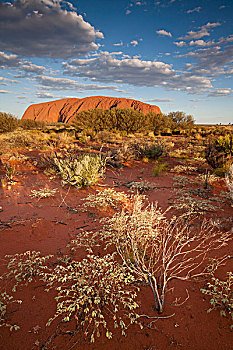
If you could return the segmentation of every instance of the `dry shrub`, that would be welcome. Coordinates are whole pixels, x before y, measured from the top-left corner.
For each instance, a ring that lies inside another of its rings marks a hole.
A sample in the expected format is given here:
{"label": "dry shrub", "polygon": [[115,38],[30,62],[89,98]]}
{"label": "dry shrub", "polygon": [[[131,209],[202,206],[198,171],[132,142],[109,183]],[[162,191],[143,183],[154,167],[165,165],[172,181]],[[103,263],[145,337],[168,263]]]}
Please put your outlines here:
{"label": "dry shrub", "polygon": [[[100,233],[104,242],[108,242],[114,245],[124,264],[128,269],[149,284],[153,292],[156,307],[159,313],[163,312],[164,306],[165,295],[169,282],[174,279],[185,280],[206,273],[205,267],[205,263],[208,259],[210,253],[215,251],[226,245],[231,238],[229,233],[220,232],[212,223],[204,220],[198,227],[189,223],[185,223],[178,217],[167,219],[164,213],[153,204],[145,206],[140,196],[135,196],[132,209],[124,208],[122,211],[115,213],[113,217],[105,219],[106,223],[103,229]],[[219,260],[219,264],[226,258],[224,257]]]}
{"label": "dry shrub", "polygon": [[89,207],[107,210],[107,208],[117,209],[122,206],[129,205],[130,201],[130,198],[126,193],[122,192],[118,192],[111,188],[106,188],[108,189],[101,190],[97,190],[97,192],[98,193],[89,195],[87,198],[83,199],[85,201],[83,205],[85,206],[83,207]]}

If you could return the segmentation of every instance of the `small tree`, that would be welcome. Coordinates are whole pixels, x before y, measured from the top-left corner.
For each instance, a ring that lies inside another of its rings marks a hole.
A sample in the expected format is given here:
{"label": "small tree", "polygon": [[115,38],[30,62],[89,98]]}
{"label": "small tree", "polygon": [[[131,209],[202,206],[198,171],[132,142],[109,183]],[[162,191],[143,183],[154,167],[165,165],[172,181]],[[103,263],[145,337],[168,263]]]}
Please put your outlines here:
{"label": "small tree", "polygon": [[164,114],[157,114],[153,112],[152,112],[147,115],[149,131],[150,130],[154,132],[154,135],[157,135],[164,131],[170,127],[170,124],[168,116]]}
{"label": "small tree", "polygon": [[169,120],[170,118],[171,128],[173,130],[180,130],[184,129],[186,130],[190,130],[193,128],[194,124],[194,120],[192,116],[191,115],[187,115],[183,112],[181,111],[177,111],[175,112],[170,112],[168,115]]}

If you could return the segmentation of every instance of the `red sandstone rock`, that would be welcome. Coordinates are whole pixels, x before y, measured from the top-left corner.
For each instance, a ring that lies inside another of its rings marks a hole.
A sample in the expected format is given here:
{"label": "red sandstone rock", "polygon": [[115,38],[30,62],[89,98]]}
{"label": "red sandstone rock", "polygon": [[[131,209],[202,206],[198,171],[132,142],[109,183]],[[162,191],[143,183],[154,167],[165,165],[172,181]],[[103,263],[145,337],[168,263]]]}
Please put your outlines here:
{"label": "red sandstone rock", "polygon": [[147,104],[142,102],[131,99],[99,96],[95,96],[93,97],[88,97],[80,99],[76,98],[71,98],[48,102],[36,104],[34,104],[28,107],[23,116],[22,119],[30,119],[39,121],[52,122],[62,122],[67,123],[71,122],[74,117],[80,112],[90,109],[110,109],[114,107],[119,108],[129,108],[143,112],[144,114],[148,114],[150,112],[154,112],[160,114],[161,112],[159,107],[154,105]]}

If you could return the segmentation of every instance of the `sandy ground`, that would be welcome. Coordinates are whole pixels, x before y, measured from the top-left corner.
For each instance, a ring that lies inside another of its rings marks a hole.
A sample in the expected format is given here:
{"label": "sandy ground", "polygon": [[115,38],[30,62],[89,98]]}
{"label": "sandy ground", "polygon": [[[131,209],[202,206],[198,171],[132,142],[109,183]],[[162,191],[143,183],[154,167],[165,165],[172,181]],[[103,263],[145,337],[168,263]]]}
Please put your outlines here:
{"label": "sandy ground", "polygon": [[[16,298],[24,300],[22,304],[14,304],[9,307],[8,316],[11,323],[20,325],[20,329],[16,331],[11,331],[7,328],[0,328],[0,349],[5,350],[19,350],[54,349],[67,350],[71,349],[126,350],[162,350],[169,349],[212,350],[228,350],[233,349],[233,337],[230,329],[231,319],[220,316],[219,310],[215,310],[210,313],[206,312],[210,305],[209,298],[200,292],[207,280],[201,277],[198,281],[175,281],[170,284],[171,290],[167,294],[164,316],[175,314],[173,317],[154,321],[144,319],[144,327],[142,331],[136,324],[128,328],[127,337],[122,337],[120,332],[115,332],[113,337],[110,341],[103,335],[92,345],[79,332],[76,336],[66,333],[66,329],[57,328],[56,321],[49,328],[44,325],[54,313],[57,305],[54,300],[55,290],[45,293],[42,282],[34,282],[27,286],[21,286],[16,293]],[[174,193],[172,188],[174,174],[168,172],[157,177],[152,176],[152,163],[133,162],[120,169],[107,168],[105,179],[101,180],[98,186],[83,190],[61,186],[60,178],[49,179],[43,172],[21,163],[17,164],[16,183],[9,188],[5,187],[0,188],[0,205],[3,209],[0,213],[0,258],[2,262],[0,269],[0,274],[5,272],[4,258],[6,254],[22,253],[28,250],[40,251],[42,255],[53,254],[57,257],[69,252],[67,245],[75,234],[83,227],[89,231],[96,229],[99,224],[97,219],[105,214],[91,208],[86,211],[81,210],[82,199],[102,188],[116,186],[116,191],[129,191],[123,184],[130,181],[146,180],[157,184],[159,189],[150,190],[147,194],[150,203],[155,201],[164,209],[168,208],[170,200],[174,198]],[[138,295],[138,301],[141,313],[152,316],[157,314],[154,308],[153,296],[149,287],[144,285]],[[212,213],[206,215],[226,221],[224,230],[230,230],[232,226],[233,209],[228,202],[221,206],[223,210]],[[54,197],[39,200],[30,196],[32,189],[38,189],[44,187],[47,183],[50,188],[59,189]],[[232,260],[219,270],[218,277],[224,278],[227,271],[232,270]],[[223,179],[213,186],[213,192],[217,194],[222,190],[226,190]],[[232,255],[233,245],[232,241],[223,249],[221,253]],[[77,252],[79,259],[86,256],[85,250],[80,248]]]}

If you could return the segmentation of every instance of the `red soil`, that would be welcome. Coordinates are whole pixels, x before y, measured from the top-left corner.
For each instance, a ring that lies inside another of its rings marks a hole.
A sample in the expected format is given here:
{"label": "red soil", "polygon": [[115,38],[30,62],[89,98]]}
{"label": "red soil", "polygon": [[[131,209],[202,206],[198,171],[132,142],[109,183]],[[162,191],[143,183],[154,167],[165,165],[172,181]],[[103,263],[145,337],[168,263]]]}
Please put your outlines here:
{"label": "red soil", "polygon": [[[208,314],[206,310],[210,307],[209,298],[199,291],[205,285],[206,280],[201,278],[197,281],[186,282],[175,281],[170,285],[172,289],[167,294],[164,316],[175,314],[172,318],[158,320],[152,323],[145,319],[143,330],[135,325],[129,327],[126,337],[122,337],[119,332],[114,333],[113,338],[109,341],[103,334],[93,345],[78,335],[74,339],[67,333],[62,335],[56,327],[56,321],[49,327],[44,326],[49,318],[54,314],[56,307],[54,299],[55,291],[44,292],[42,283],[33,283],[26,287],[20,287],[16,294],[16,298],[24,300],[22,304],[13,304],[9,309],[10,323],[20,325],[19,331],[11,331],[6,328],[0,328],[0,349],[5,350],[27,350],[46,349],[42,347],[47,343],[48,349],[54,349],[52,341],[48,342],[52,334],[56,331],[56,336],[53,340],[56,349],[65,350],[72,349],[113,350],[121,348],[123,350],[187,349],[194,350],[228,350],[233,349],[229,318],[221,317],[217,309]],[[91,209],[87,212],[82,212],[80,208],[81,200],[96,189],[81,190],[62,188],[59,179],[48,180],[46,176],[25,166],[19,165],[17,179],[17,184],[8,189],[4,188],[0,189],[0,204],[3,210],[0,214],[0,258],[4,260],[6,254],[22,253],[28,250],[40,251],[42,255],[51,254],[59,255],[68,253],[67,245],[71,238],[82,226],[87,225],[85,229],[89,231],[96,228],[97,223],[95,219],[102,215],[97,210]],[[120,170],[107,170],[106,179],[101,182],[110,186],[118,182],[137,181],[141,178],[150,182],[155,182],[162,189],[150,191],[148,196],[150,201],[157,201],[160,206],[164,208],[168,207],[168,202],[174,195],[171,188],[172,184],[172,174],[163,175],[156,178],[152,175],[152,165],[136,162]],[[157,314],[154,308],[153,296],[149,286],[142,286],[141,291],[138,295],[138,302],[140,306],[140,313],[153,316]],[[49,188],[58,188],[59,192],[54,197],[39,200],[29,197],[32,189],[39,189],[49,183]],[[232,215],[232,208],[227,204],[223,206],[224,211],[213,215],[223,219],[229,219]],[[223,279],[230,268],[229,264],[219,269],[219,277]],[[231,255],[233,246],[232,240],[229,245],[223,249],[223,253]],[[83,249],[78,249],[78,255],[81,260],[86,254]],[[188,294],[188,299],[183,305],[175,306],[175,300],[179,305],[184,302]],[[125,187],[120,186],[116,189],[126,191]],[[4,272],[3,265],[0,265],[0,273]],[[72,344],[77,340],[77,344],[72,348]],[[75,207],[78,212],[70,210]],[[9,227],[3,224],[9,222]],[[231,229],[230,223],[226,229]]]}
{"label": "red soil", "polygon": [[44,103],[34,104],[28,107],[23,116],[22,119],[30,119],[39,121],[52,122],[60,122],[69,123],[79,112],[88,110],[89,109],[110,109],[114,107],[119,108],[128,108],[140,111],[147,115],[150,112],[154,112],[161,115],[161,110],[156,105],[152,105],[131,99],[110,97],[98,96],[88,97],[80,99],[76,98],[63,99]]}

